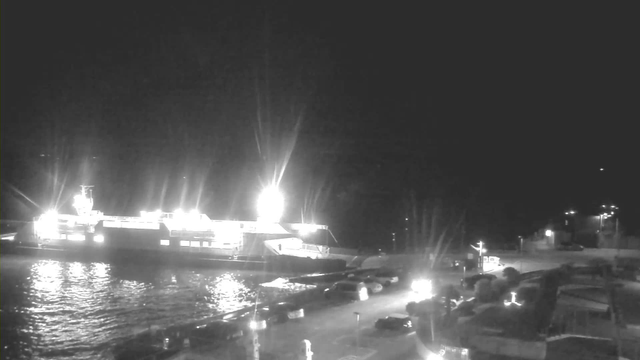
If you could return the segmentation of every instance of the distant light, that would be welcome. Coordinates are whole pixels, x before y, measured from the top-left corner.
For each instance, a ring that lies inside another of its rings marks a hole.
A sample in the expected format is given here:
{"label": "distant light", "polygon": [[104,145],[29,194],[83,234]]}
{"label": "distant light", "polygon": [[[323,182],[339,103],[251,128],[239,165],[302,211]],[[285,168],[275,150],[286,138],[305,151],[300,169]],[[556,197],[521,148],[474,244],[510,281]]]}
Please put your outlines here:
{"label": "distant light", "polygon": [[482,253],[487,253],[487,248],[482,248]]}
{"label": "distant light", "polygon": [[607,207],[605,206],[607,205],[602,205],[603,208]]}
{"label": "distant light", "polygon": [[433,297],[433,288],[431,280],[425,279],[419,279],[413,281],[411,285],[411,289],[418,297],[416,300],[422,301]]}
{"label": "distant light", "polygon": [[407,217],[406,216],[405,221],[408,221],[410,219]]}
{"label": "distant light", "polygon": [[604,171],[604,168],[600,168],[600,171]]}
{"label": "distant light", "polygon": [[252,320],[251,322],[250,320],[249,326],[251,330],[263,330],[267,328],[266,321],[264,320]]}
{"label": "distant light", "polygon": [[104,236],[100,234],[94,236],[94,242],[101,243],[105,242],[104,241]]}
{"label": "distant light", "polygon": [[262,191],[258,198],[257,205],[258,219],[259,221],[272,222],[276,223],[280,221],[284,211],[284,198],[276,186],[269,186]]}
{"label": "distant light", "polygon": [[553,236],[553,231],[551,230],[546,230],[545,232],[545,236],[549,237]]}

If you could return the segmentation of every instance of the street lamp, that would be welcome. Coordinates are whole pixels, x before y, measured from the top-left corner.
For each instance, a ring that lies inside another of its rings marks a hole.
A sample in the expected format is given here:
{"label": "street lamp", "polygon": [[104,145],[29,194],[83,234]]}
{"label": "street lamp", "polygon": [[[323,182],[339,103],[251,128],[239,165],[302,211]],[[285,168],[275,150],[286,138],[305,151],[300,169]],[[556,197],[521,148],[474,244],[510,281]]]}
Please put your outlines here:
{"label": "street lamp", "polygon": [[358,312],[354,312],[354,314],[356,318],[356,326],[357,324],[356,331],[356,356],[359,352],[359,342],[360,324],[360,313]]}
{"label": "street lamp", "polygon": [[[572,226],[573,224],[571,231],[571,241],[572,243],[575,239],[576,228],[576,221],[574,216],[576,213],[576,211],[572,210],[570,210],[565,212],[565,215],[572,218]],[[569,227],[569,220],[567,219],[565,219],[565,226]]]}
{"label": "street lamp", "polygon": [[481,241],[478,242],[478,247],[471,245],[471,247],[477,251],[478,251],[479,255],[478,262],[479,266],[479,270],[482,274],[484,272],[483,269],[483,253],[487,252],[486,251],[486,248],[483,248],[484,243]]}
{"label": "street lamp", "polygon": [[552,230],[547,229],[545,232],[545,236],[548,237],[554,236],[552,235],[554,234]]}
{"label": "street lamp", "polygon": [[520,241],[520,254],[522,257],[523,251],[523,236],[518,236],[518,237]]}
{"label": "street lamp", "polygon": [[392,233],[393,252],[395,255],[396,251],[396,233],[394,233],[396,232]]}

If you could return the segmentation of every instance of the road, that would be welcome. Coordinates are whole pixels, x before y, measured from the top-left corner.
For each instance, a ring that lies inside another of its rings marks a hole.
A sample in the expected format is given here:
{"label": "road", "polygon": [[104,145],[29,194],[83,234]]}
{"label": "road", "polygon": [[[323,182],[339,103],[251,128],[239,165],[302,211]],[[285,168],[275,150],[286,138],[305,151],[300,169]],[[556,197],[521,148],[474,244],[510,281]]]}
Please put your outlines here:
{"label": "road", "polygon": [[[405,313],[406,304],[411,300],[412,293],[406,284],[394,284],[380,293],[372,295],[368,300],[348,303],[332,303],[325,300],[320,300],[305,307],[306,318],[272,326],[266,330],[259,332],[261,359],[298,359],[297,352],[300,348],[302,340],[306,339],[311,341],[314,360],[363,359],[382,360],[415,358],[415,333],[404,334],[378,331],[373,327],[376,320],[394,313]],[[460,274],[448,274],[444,276],[446,282],[456,283],[459,279]],[[356,320],[355,311],[360,314],[359,328]],[[194,350],[194,352],[204,354]]]}

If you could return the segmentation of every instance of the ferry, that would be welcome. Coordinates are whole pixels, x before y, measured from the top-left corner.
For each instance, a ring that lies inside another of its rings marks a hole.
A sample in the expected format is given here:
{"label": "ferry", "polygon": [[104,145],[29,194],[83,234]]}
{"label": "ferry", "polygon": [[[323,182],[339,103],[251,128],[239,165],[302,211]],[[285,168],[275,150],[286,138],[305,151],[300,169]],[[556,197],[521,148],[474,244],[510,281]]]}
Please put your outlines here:
{"label": "ferry", "polygon": [[296,272],[343,271],[351,255],[356,255],[356,251],[328,246],[330,239],[335,239],[326,225],[299,223],[283,223],[267,218],[250,221],[213,220],[198,211],[185,212],[179,209],[174,212],[150,211],[141,211],[140,216],[110,216],[93,209],[94,204],[91,186],[81,186],[81,192],[75,196],[73,205],[77,214],[60,214],[55,211],[49,211],[39,216],[18,231],[13,238],[3,240],[2,253],[14,253],[50,257],[88,257],[92,260],[107,260],[185,263],[196,265],[234,264],[245,268],[250,267],[278,271]]}

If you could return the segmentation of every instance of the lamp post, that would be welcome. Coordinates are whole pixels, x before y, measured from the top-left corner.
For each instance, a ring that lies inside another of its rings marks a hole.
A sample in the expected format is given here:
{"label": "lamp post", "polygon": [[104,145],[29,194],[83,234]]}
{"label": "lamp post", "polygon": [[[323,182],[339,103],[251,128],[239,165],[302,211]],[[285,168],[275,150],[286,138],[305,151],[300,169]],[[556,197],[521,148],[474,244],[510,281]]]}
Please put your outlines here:
{"label": "lamp post", "polygon": [[360,324],[360,313],[358,312],[354,312],[354,314],[356,318],[356,355],[360,354],[359,353],[359,342]]}
{"label": "lamp post", "polygon": [[522,257],[523,253],[523,236],[518,236],[520,244],[520,254]]}
{"label": "lamp post", "polygon": [[481,273],[485,272],[483,270],[483,254],[486,250],[487,249],[483,248],[484,243],[481,241],[478,242],[478,247],[471,245],[471,247],[477,251],[478,251],[479,255],[478,262],[479,268],[479,272]]}
{"label": "lamp post", "polygon": [[[576,226],[575,217],[576,211],[572,210],[570,210],[565,212],[566,216],[571,218],[571,232],[570,241],[573,242],[575,241]],[[569,220],[565,218],[565,224],[568,228],[569,226]]]}
{"label": "lamp post", "polygon": [[396,233],[394,233],[396,232],[392,233],[392,237],[393,251],[394,255],[396,252]]}

